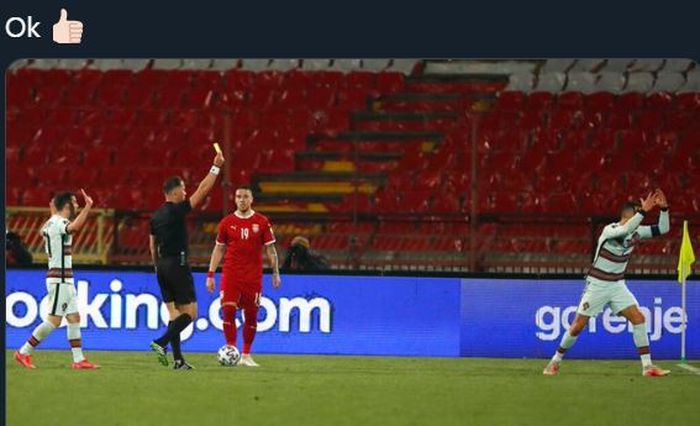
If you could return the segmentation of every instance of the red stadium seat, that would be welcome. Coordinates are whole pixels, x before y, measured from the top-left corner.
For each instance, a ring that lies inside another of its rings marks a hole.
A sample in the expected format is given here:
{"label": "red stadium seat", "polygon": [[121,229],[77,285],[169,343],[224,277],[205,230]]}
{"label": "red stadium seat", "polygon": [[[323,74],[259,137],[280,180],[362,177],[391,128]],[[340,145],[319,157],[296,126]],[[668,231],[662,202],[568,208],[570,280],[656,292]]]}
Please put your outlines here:
{"label": "red stadium seat", "polygon": [[[377,173],[378,193],[322,203],[336,216],[345,220],[357,203],[363,225],[361,246],[369,245],[378,215],[384,222],[372,248],[411,252],[468,250],[463,237],[469,224],[457,229],[450,221],[471,210],[471,136],[474,113],[483,106],[477,98],[500,91],[504,84],[417,82],[395,72],[277,71],[191,71],[145,70],[140,72],[87,70],[51,72],[19,69],[8,74],[7,154],[8,204],[45,206],[55,181],[68,190],[86,186],[100,207],[150,211],[163,202],[159,187],[170,174],[182,175],[191,191],[205,171],[196,165],[212,161],[211,142],[229,143],[230,182],[255,184],[261,173],[288,174],[300,170],[323,174],[322,165],[329,160],[352,160],[354,147],[360,148],[359,173]],[[486,253],[507,250],[523,253],[562,253],[574,256],[590,254],[589,226],[579,216],[616,214],[621,201],[655,187],[687,195],[674,202],[674,211],[684,214],[700,211],[700,196],[691,184],[700,177],[700,121],[696,120],[700,99],[697,94],[641,93],[628,94],[567,92],[559,94],[503,91],[483,114],[477,130],[478,211],[499,218],[545,219],[545,215],[577,216],[577,234],[552,226],[488,223],[476,245]],[[132,224],[124,227],[124,244],[135,252],[142,250],[144,230]],[[317,247],[345,250],[351,230],[340,235],[319,235]],[[369,111],[409,113],[389,120],[350,120],[354,113]],[[386,133],[406,134],[431,130],[439,135],[439,145],[422,136],[404,140],[384,139]],[[223,193],[220,185],[201,208],[219,215],[223,206]],[[353,143],[335,138],[356,136],[361,131],[378,132]],[[435,238],[414,236],[423,229],[436,230]],[[445,116],[429,115],[416,119],[421,112],[453,111]],[[423,225],[406,222],[392,224],[408,215]],[[417,93],[418,100],[389,94]],[[452,93],[444,99],[429,99],[437,93]],[[649,248],[651,254],[667,248],[660,245]],[[315,155],[297,155],[303,151],[314,151]],[[546,243],[541,234],[553,236]]]}
{"label": "red stadium seat", "polygon": [[402,73],[390,72],[383,72],[377,75],[376,80],[377,91],[381,93],[394,93],[399,92],[403,88],[404,82],[404,76]]}
{"label": "red stadium seat", "polygon": [[500,93],[496,106],[497,109],[522,110],[524,106],[525,100],[525,95],[523,92],[515,91],[505,91]]}
{"label": "red stadium seat", "polygon": [[607,125],[610,129],[617,130],[621,130],[628,129],[632,127],[632,118],[630,114],[626,112],[615,111],[615,112],[610,113]]}
{"label": "red stadium seat", "polygon": [[644,94],[633,92],[620,95],[616,104],[616,110],[623,112],[640,109],[645,105],[645,99]]}
{"label": "red stadium seat", "polygon": [[662,110],[647,110],[639,113],[636,120],[636,127],[646,131],[652,131],[657,130],[662,128],[663,126],[664,115]]}
{"label": "red stadium seat", "polygon": [[561,109],[576,110],[582,108],[584,100],[584,95],[580,92],[569,91],[571,92],[565,92],[561,94],[557,97],[557,106]]}
{"label": "red stadium seat", "polygon": [[45,207],[47,208],[52,196],[52,191],[59,188],[54,188],[50,189],[47,187],[29,187],[25,189],[22,195],[21,202],[21,206],[28,207]]}
{"label": "red stadium seat", "polygon": [[531,110],[541,110],[549,108],[553,102],[553,95],[548,92],[535,92],[529,94],[527,104],[527,108]]}
{"label": "red stadium seat", "polygon": [[585,109],[589,111],[600,112],[607,112],[612,110],[615,106],[616,98],[612,93],[608,92],[598,92],[588,95],[584,99]]}
{"label": "red stadium seat", "polygon": [[544,206],[544,210],[549,213],[568,214],[572,214],[578,211],[578,207],[576,201],[571,193],[566,192],[564,193],[556,193],[549,195]]}
{"label": "red stadium seat", "polygon": [[676,105],[680,110],[696,110],[700,109],[700,93],[694,92],[689,93],[682,93],[677,96]]}
{"label": "red stadium seat", "polygon": [[651,108],[656,109],[663,109],[668,107],[672,104],[673,100],[673,96],[671,94],[664,92],[660,92],[656,93],[653,93],[648,96],[646,101],[646,105]]}

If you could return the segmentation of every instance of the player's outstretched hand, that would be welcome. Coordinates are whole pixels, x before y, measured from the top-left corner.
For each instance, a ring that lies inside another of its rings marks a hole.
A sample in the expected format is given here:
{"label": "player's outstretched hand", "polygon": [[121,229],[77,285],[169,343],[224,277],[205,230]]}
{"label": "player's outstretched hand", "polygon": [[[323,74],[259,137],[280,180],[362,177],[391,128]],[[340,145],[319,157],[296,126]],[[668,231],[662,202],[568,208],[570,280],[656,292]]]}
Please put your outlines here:
{"label": "player's outstretched hand", "polygon": [[656,201],[655,194],[651,192],[645,197],[647,198],[642,198],[640,199],[641,205],[641,207],[644,212],[648,212],[652,210],[656,204]]}
{"label": "player's outstretched hand", "polygon": [[273,288],[277,289],[278,288],[281,286],[281,278],[279,274],[273,274],[272,278],[272,282]]}
{"label": "player's outstretched hand", "polygon": [[89,196],[88,196],[84,190],[84,189],[81,188],[81,192],[83,197],[85,201],[85,206],[89,208],[90,207],[92,207],[93,203],[93,199]]}
{"label": "player's outstretched hand", "polygon": [[223,153],[219,152],[218,151],[214,159],[213,164],[218,167],[220,167],[224,164],[225,160],[223,156]]}
{"label": "player's outstretched hand", "polygon": [[215,279],[213,278],[207,278],[206,283],[207,291],[212,294],[215,288]]}
{"label": "player's outstretched hand", "polygon": [[656,205],[663,209],[667,208],[668,207],[668,203],[666,197],[664,193],[661,189],[657,189],[655,192],[654,196]]}

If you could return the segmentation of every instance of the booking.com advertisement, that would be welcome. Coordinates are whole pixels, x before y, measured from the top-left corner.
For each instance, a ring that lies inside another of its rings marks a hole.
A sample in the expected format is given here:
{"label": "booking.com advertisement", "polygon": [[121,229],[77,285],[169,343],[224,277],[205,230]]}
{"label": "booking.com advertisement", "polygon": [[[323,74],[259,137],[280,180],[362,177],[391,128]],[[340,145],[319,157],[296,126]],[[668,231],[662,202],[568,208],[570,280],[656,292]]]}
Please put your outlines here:
{"label": "booking.com advertisement", "polygon": [[[254,351],[260,353],[339,354],[417,356],[458,356],[542,358],[551,356],[572,319],[583,287],[583,280],[539,280],[318,276],[283,276],[283,287],[274,291],[266,275]],[[154,274],[143,272],[107,271],[76,271],[76,284],[82,321],[84,346],[90,350],[146,350],[150,341],[164,331],[168,313],[162,304]],[[680,350],[681,315],[681,287],[672,281],[632,281],[627,284],[637,298],[646,317],[652,353],[655,358],[678,358]],[[15,348],[21,345],[48,310],[43,270],[11,270],[7,272],[6,297],[7,348]],[[574,358],[636,358],[630,325],[607,309],[593,320],[566,357]],[[194,273],[199,305],[199,318],[182,334],[184,351],[213,352],[224,343],[218,294],[210,295],[205,288],[205,273]],[[689,324],[687,339],[688,358],[700,358],[700,289],[692,282],[687,288]],[[69,347],[62,329],[42,343],[41,348],[60,349]]]}
{"label": "booking.com advertisement", "polygon": [[[269,275],[265,277],[263,294],[258,319],[258,330],[252,349],[259,353],[349,354],[439,356],[457,356],[459,352],[459,296],[458,280],[433,279],[296,275],[284,277],[281,289],[272,289]],[[150,341],[164,332],[168,314],[161,300],[155,274],[144,272],[76,271],[75,278],[82,323],[83,346],[89,350],[146,350]],[[45,271],[9,270],[7,274],[6,293],[7,346],[14,349],[22,344],[49,309],[44,281]],[[183,351],[215,352],[224,342],[218,293],[210,294],[205,290],[205,273],[194,273],[199,315],[194,325],[183,331]],[[40,348],[68,348],[64,331],[58,330],[42,343]],[[238,341],[242,341],[239,328]]]}

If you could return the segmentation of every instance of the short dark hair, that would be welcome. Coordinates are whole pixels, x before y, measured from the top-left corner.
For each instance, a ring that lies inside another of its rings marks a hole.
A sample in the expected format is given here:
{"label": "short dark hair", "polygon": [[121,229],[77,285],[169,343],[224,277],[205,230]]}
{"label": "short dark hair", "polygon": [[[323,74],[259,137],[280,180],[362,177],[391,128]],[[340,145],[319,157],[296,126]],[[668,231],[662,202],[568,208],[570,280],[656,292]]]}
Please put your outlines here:
{"label": "short dark hair", "polygon": [[168,194],[173,190],[178,187],[183,185],[184,183],[182,179],[178,176],[173,176],[169,178],[163,183],[163,190],[164,194]]}
{"label": "short dark hair", "polygon": [[246,190],[251,192],[252,193],[253,193],[253,189],[248,185],[237,185],[234,192],[238,190]]}
{"label": "short dark hair", "polygon": [[623,205],[620,211],[621,213],[627,210],[633,210],[635,213],[641,210],[641,204],[638,202],[630,201],[626,201]]}
{"label": "short dark hair", "polygon": [[73,192],[65,191],[63,192],[59,192],[55,194],[52,201],[56,209],[60,211],[68,204],[72,204],[72,198],[76,196]]}

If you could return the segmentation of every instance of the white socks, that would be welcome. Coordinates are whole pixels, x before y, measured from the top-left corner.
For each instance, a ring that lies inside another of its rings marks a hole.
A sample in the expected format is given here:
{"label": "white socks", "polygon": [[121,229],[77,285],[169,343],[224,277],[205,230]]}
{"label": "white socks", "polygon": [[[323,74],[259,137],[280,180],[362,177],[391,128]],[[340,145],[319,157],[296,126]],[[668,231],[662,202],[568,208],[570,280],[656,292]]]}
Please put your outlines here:
{"label": "white socks", "polygon": [[29,355],[33,352],[35,347],[49,335],[54,331],[56,327],[52,323],[45,321],[35,328],[30,337],[25,344],[21,347],[19,352],[23,355]]}
{"label": "white socks", "polygon": [[633,325],[633,337],[635,345],[640,353],[640,357],[642,364],[643,368],[653,365],[652,364],[651,356],[649,352],[649,342],[645,323]]}
{"label": "white socks", "polygon": [[84,360],[85,358],[82,351],[81,342],[81,332],[79,323],[68,323],[66,329],[67,327],[67,337],[69,341],[74,362],[76,363]]}
{"label": "white socks", "polygon": [[[573,346],[577,340],[578,336],[571,336],[568,330],[567,331],[562,338],[559,348],[566,350]],[[552,358],[552,361],[559,362],[563,359],[564,353],[557,350]]]}

